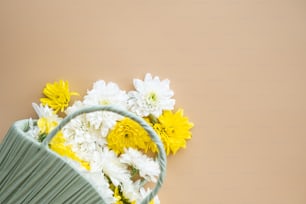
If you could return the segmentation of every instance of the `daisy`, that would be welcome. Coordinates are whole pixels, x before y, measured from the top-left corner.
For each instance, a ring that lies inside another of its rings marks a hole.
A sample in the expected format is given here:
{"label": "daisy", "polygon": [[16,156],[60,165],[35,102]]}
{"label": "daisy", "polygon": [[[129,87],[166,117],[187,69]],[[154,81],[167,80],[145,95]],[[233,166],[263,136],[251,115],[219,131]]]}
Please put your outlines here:
{"label": "daisy", "polygon": [[167,79],[161,81],[157,76],[153,78],[148,72],[145,76],[144,81],[138,79],[134,79],[133,82],[136,91],[131,91],[128,93],[129,97],[128,106],[131,111],[142,117],[147,116],[151,114],[158,118],[161,115],[163,110],[173,110],[175,104],[175,100],[171,98],[175,93],[169,88],[170,83],[171,82]]}

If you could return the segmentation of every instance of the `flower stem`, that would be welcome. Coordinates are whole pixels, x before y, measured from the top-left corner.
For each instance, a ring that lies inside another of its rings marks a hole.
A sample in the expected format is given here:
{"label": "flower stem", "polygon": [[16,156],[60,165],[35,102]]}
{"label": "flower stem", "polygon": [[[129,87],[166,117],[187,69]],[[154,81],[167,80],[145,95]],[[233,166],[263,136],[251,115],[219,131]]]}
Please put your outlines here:
{"label": "flower stem", "polygon": [[153,125],[157,123],[158,123],[158,118],[157,118],[152,114],[151,114],[148,116],[151,123],[153,123]]}

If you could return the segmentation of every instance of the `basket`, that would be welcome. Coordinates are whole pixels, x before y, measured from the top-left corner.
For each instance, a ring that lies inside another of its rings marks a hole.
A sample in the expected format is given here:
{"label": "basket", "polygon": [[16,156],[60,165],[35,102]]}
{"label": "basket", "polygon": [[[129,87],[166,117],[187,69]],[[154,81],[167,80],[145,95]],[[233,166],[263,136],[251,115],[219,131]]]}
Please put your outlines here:
{"label": "basket", "polygon": [[97,191],[80,173],[60,156],[48,148],[48,145],[52,138],[68,123],[74,118],[81,114],[99,111],[108,111],[116,113],[129,118],[140,124],[147,132],[158,147],[158,153],[157,158],[160,169],[160,174],[156,184],[152,191],[141,201],[141,204],[147,204],[152,200],[162,186],[164,180],[166,169],[166,156],[163,145],[155,131],[141,118],[132,113],[113,106],[94,106],[81,109],[65,117],[57,127],[53,129],[42,143],[37,142],[34,138],[30,137],[27,131],[28,120],[24,120],[16,121],[9,130],[0,146],[0,204],[37,203],[51,203],[58,204],[63,203],[67,204],[72,203],[85,204],[107,204],[103,199],[103,195],[101,196]]}

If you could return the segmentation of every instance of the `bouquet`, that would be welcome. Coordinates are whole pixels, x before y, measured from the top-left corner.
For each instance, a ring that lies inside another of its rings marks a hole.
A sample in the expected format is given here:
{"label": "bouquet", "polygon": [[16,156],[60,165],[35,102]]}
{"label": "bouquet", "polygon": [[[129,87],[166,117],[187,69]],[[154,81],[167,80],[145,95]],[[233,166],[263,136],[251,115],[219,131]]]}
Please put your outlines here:
{"label": "bouquet", "polygon": [[[62,128],[49,143],[49,148],[63,157],[89,181],[103,197],[106,203],[115,204],[137,204],[151,191],[148,184],[155,183],[160,172],[159,166],[156,160],[158,149],[146,131],[137,123],[129,118],[110,112],[102,112],[86,113],[75,118]],[[129,111],[142,118],[151,126],[161,139],[167,155],[175,155],[178,150],[186,147],[187,140],[191,138],[191,129],[193,125],[183,113],[183,109],[175,110],[175,99],[173,99],[174,92],[170,88],[170,83],[168,79],[162,80],[147,73],[143,79],[133,79],[134,90],[127,91],[120,89],[116,83],[99,80],[94,82],[93,86],[81,100],[79,93],[70,91],[68,81],[60,80],[53,83],[47,83],[43,91],[44,97],[40,99],[40,104],[32,103],[33,107],[38,116],[37,120],[30,119],[29,128],[30,135],[38,141],[43,142],[46,136],[62,121],[65,116],[85,107],[100,105],[113,105],[121,109]],[[156,204],[160,203],[157,195],[149,204]],[[76,98],[72,103],[71,98]]]}

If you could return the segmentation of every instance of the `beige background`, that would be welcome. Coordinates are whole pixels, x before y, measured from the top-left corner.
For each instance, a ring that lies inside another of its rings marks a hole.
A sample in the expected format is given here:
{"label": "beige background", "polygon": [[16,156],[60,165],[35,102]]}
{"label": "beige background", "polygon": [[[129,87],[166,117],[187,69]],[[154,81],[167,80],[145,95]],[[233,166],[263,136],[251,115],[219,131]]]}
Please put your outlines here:
{"label": "beige background", "polygon": [[124,89],[131,88],[132,77],[142,78],[147,71],[162,78],[170,78],[177,102],[177,107],[183,107],[186,114],[196,125],[193,131],[193,139],[188,143],[188,147],[169,159],[166,181],[159,195],[163,204],[175,204],[201,203],[210,204],[306,204],[306,23],[306,2],[302,0],[273,1],[269,0],[189,0],[140,0],[118,1],[114,0],[86,1],[28,1],[0,0],[0,7],[0,134],[1,139],[12,123],[16,120],[35,116],[30,103],[38,102],[44,83],[62,79],[70,80],[71,89],[84,93],[92,87],[92,83],[99,79],[116,82]]}

